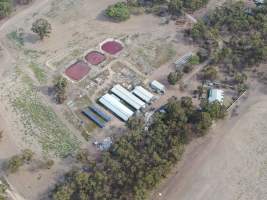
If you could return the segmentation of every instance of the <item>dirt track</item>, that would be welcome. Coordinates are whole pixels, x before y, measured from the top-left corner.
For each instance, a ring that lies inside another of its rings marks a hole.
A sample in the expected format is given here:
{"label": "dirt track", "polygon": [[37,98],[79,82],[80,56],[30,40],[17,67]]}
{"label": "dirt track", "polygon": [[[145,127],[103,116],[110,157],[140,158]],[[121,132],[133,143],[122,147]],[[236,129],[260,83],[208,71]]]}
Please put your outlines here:
{"label": "dirt track", "polygon": [[[266,123],[267,111],[267,107],[266,103],[267,97],[258,87],[248,93],[248,98],[242,100],[242,103],[238,109],[238,116],[230,116],[225,120],[220,122],[212,129],[210,134],[206,137],[198,140],[189,145],[183,159],[179,164],[176,170],[165,183],[163,183],[160,190],[156,191],[151,199],[156,200],[164,199],[165,200],[206,200],[262,200],[267,198],[267,127]],[[161,197],[157,194],[162,193]]]}

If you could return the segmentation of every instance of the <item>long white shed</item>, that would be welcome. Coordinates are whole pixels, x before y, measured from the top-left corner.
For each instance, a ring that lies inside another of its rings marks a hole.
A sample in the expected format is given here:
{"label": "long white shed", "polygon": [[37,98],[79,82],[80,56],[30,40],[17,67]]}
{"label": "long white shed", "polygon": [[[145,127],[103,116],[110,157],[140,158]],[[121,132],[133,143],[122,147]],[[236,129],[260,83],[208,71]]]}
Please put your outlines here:
{"label": "long white shed", "polygon": [[141,86],[136,86],[134,90],[131,92],[135,95],[147,103],[149,103],[153,100],[154,96],[154,95],[147,90]]}
{"label": "long white shed", "polygon": [[140,99],[124,88],[120,85],[115,85],[111,90],[111,92],[120,98],[131,106],[135,109],[138,110],[145,107],[145,102],[144,102]]}
{"label": "long white shed", "polygon": [[113,96],[109,94],[106,94],[100,98],[99,101],[102,104],[116,115],[124,121],[126,121],[135,113],[132,111],[124,105]]}

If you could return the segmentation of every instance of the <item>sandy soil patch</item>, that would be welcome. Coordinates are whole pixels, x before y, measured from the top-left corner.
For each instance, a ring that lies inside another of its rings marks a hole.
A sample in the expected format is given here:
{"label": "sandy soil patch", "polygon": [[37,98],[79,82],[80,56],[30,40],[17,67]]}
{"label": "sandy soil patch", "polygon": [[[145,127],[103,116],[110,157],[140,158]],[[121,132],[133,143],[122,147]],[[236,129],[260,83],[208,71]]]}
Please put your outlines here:
{"label": "sandy soil patch", "polygon": [[[222,121],[215,125],[208,136],[193,142],[188,148],[183,159],[169,179],[162,186],[160,190],[156,191],[151,199],[178,200],[176,199],[187,200],[227,200],[261,200],[267,197],[266,189],[267,185],[267,127],[266,123],[267,111],[267,107],[266,103],[267,97],[258,87],[250,91],[247,97],[242,100],[242,104],[237,109],[238,115],[234,117],[229,116],[225,121]],[[162,193],[161,198],[157,193]]]}

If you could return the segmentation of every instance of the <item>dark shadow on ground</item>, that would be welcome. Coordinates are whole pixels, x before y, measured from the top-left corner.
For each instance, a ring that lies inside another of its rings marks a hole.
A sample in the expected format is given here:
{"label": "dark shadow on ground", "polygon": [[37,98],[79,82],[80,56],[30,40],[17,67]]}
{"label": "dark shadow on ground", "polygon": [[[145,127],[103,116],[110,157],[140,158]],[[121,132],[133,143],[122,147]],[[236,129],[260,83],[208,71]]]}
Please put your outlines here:
{"label": "dark shadow on ground", "polygon": [[27,43],[35,44],[36,42],[40,40],[40,37],[38,35],[31,33],[25,33],[23,37],[24,42]]}
{"label": "dark shadow on ground", "polygon": [[102,11],[97,15],[95,19],[99,21],[108,22],[118,23],[118,21],[114,20],[113,20],[107,16],[106,15],[105,10]]}

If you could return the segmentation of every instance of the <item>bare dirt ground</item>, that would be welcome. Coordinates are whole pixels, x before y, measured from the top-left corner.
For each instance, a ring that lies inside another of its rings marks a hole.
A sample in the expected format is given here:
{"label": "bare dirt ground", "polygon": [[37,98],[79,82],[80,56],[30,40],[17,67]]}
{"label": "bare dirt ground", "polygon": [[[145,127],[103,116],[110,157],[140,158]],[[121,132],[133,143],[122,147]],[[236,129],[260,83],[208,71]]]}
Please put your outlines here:
{"label": "bare dirt ground", "polygon": [[[264,91],[262,86],[254,83],[246,96],[241,99],[237,106],[237,111],[238,115],[228,116],[226,120],[221,121],[215,125],[206,137],[198,139],[190,144],[187,149],[182,160],[168,180],[161,185],[159,190],[155,191],[150,199],[178,200],[176,199],[187,200],[215,200],[262,200],[267,198],[267,191],[266,193],[267,184],[267,128],[266,124],[267,110],[266,102],[267,98],[266,90]],[[158,195],[162,192],[162,196]]]}

